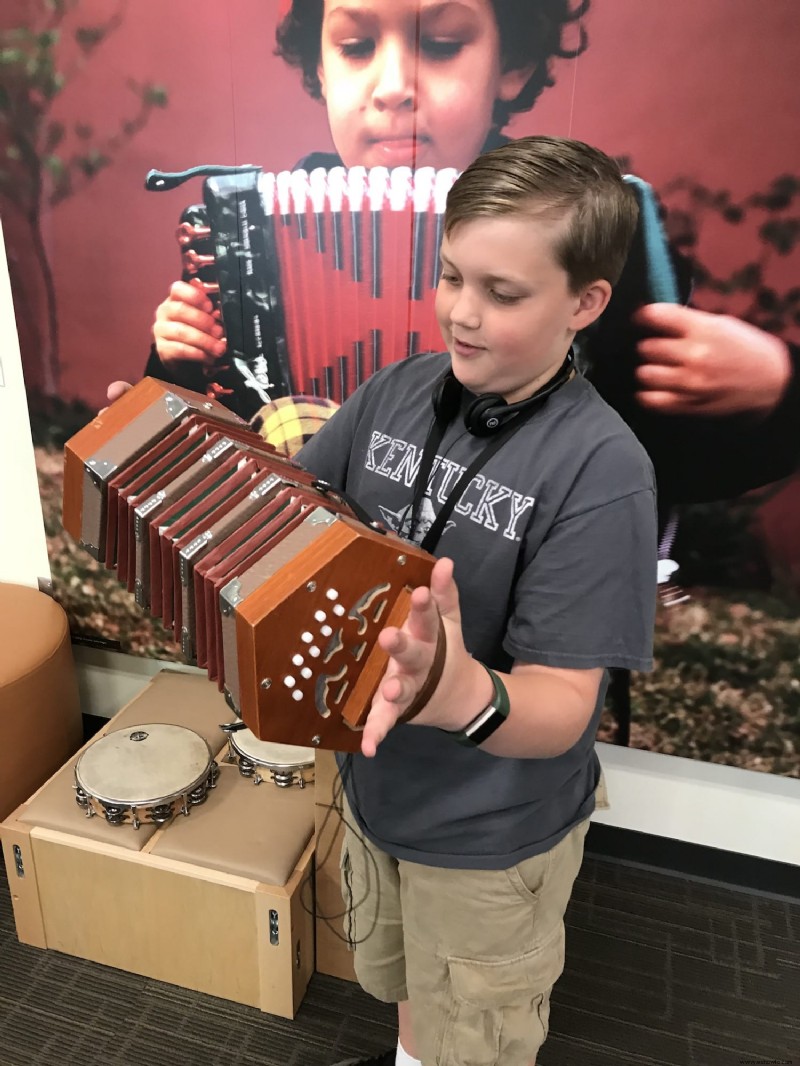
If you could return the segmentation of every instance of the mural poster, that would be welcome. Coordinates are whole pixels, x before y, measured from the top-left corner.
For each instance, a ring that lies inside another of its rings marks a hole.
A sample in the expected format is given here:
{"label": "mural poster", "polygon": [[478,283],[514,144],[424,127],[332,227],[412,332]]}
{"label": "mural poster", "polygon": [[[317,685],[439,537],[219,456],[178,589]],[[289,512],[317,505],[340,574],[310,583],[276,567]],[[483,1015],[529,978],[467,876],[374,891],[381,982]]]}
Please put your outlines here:
{"label": "mural poster", "polygon": [[[763,358],[734,345],[710,374],[644,352],[624,307],[579,347],[585,371],[640,435],[657,468],[661,513],[662,582],[653,674],[616,677],[600,739],[650,750],[800,777],[800,433],[798,242],[800,238],[800,165],[796,134],[800,103],[796,88],[800,11],[794,0],[674,0],[669,5],[616,0],[244,0],[238,4],[11,0],[0,15],[0,196],[56,596],[68,609],[74,638],[160,659],[180,657],[173,635],[137,607],[132,597],[59,526],[63,442],[105,404],[109,383],[152,376],[202,389],[266,426],[291,396],[302,396],[311,429],[378,366],[439,342],[431,335],[430,300],[436,281],[436,212],[449,180],[484,148],[531,132],[567,136],[597,144],[655,190],[678,276],[694,307],[751,322],[776,342]],[[379,248],[370,230],[348,245],[354,212],[380,216],[381,254],[395,273],[356,306],[334,268],[302,264],[289,243],[271,255],[267,280],[256,278],[237,319],[224,270],[236,271],[237,211],[247,201],[254,243],[264,243],[286,213],[349,266]],[[240,170],[175,180],[162,177],[206,165]],[[416,234],[432,257],[414,256]]]}

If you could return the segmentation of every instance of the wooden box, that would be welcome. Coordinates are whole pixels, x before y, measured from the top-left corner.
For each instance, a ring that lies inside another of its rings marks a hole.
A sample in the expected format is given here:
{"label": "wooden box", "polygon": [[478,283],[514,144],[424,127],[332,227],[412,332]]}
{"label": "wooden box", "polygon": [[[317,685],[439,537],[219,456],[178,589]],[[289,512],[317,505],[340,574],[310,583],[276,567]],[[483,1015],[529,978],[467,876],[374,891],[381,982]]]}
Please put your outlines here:
{"label": "wooden box", "polygon": [[204,736],[217,756],[221,777],[203,805],[161,827],[110,826],[103,817],[87,818],[75,801],[72,785],[76,756],[0,826],[18,936],[21,942],[62,952],[293,1018],[314,968],[313,875],[314,833],[314,789],[278,788],[268,780],[257,787],[224,760],[224,737],[218,726],[232,717],[221,695],[201,676],[164,671],[99,732],[160,721],[187,726]]}

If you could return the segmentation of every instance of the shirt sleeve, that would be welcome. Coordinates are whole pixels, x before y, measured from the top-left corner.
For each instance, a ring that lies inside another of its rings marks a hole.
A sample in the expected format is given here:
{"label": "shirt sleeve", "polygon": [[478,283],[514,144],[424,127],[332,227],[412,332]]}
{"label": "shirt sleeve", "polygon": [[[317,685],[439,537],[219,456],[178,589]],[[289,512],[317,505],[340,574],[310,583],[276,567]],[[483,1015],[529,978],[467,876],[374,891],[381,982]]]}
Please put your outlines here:
{"label": "shirt sleeve", "polygon": [[143,375],[153,377],[163,381],[169,382],[170,380],[166,370],[158,355],[154,342],[150,348]]}
{"label": "shirt sleeve", "polygon": [[653,488],[640,488],[596,506],[564,514],[554,522],[532,559],[524,567],[515,588],[512,614],[504,643],[505,650],[517,661],[574,669],[605,668],[651,669],[657,581],[657,521]]}
{"label": "shirt sleeve", "polygon": [[337,490],[344,490],[346,484],[348,459],[352,444],[352,429],[348,415],[348,406],[346,402],[303,446],[295,456],[295,461],[319,479],[328,483]]}
{"label": "shirt sleeve", "polygon": [[295,461],[319,479],[327,482],[338,491],[346,491],[349,463],[357,428],[370,402],[375,398],[378,382],[385,373],[385,368],[375,374],[365,382],[328,418],[295,455]]}

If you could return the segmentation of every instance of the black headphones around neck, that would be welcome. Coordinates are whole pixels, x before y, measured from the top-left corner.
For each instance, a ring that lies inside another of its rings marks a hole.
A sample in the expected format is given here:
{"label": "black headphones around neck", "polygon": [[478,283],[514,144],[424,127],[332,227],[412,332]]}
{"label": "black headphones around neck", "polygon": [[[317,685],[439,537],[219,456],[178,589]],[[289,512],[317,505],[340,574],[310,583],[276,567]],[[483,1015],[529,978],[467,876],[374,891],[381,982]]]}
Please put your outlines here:
{"label": "black headphones around neck", "polygon": [[[569,380],[575,368],[573,352],[571,348],[557,374],[531,396],[510,405],[497,393],[488,393],[477,396],[469,405],[464,415],[465,428],[474,436],[487,437],[499,431],[519,414],[541,404],[546,398]],[[449,367],[435,387],[432,399],[434,412],[437,423],[447,426],[457,417],[460,411],[464,388]]]}

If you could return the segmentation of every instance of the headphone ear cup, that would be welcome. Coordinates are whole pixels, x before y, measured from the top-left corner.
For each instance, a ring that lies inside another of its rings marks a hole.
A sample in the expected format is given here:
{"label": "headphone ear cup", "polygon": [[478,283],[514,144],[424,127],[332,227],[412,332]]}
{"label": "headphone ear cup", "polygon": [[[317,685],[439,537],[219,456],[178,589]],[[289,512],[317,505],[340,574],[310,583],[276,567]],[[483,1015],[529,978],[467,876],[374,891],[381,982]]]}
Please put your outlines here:
{"label": "headphone ear cup", "polygon": [[433,408],[436,420],[447,425],[457,417],[461,406],[462,386],[449,369],[436,385],[432,398]]}
{"label": "headphone ear cup", "polygon": [[470,405],[465,415],[465,426],[472,435],[482,437],[490,436],[502,427],[506,420],[505,413],[509,406],[502,397],[496,394],[485,394],[474,400]]}

